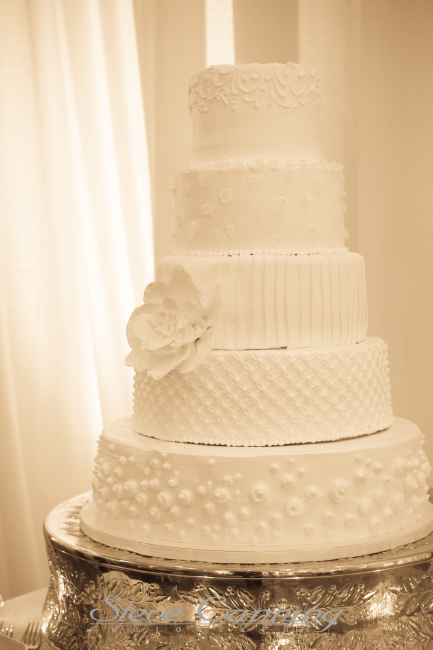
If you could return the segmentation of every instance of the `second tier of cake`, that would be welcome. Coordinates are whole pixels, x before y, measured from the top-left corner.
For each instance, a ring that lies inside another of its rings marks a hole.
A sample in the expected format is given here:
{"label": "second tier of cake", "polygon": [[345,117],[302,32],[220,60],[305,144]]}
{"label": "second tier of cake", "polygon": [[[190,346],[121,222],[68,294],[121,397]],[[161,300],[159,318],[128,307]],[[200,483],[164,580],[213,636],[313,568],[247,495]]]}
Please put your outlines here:
{"label": "second tier of cake", "polygon": [[299,350],[213,351],[196,370],[186,373],[173,370],[157,381],[144,373],[136,373],[134,396],[134,429],[142,434],[164,440],[212,445],[247,446],[281,445],[347,438],[375,432],[391,426],[392,416],[386,344],[380,338],[368,338],[358,345],[303,349]]}

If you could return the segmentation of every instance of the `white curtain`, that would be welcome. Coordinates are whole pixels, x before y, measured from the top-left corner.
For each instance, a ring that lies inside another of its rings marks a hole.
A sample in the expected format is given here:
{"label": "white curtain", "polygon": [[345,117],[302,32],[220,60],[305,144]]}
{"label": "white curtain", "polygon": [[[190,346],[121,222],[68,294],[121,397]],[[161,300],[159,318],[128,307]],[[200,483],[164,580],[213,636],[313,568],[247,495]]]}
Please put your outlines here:
{"label": "white curtain", "polygon": [[153,277],[153,253],[150,188],[145,128],[132,0],[0,0],[0,523],[0,590],[4,598],[47,585],[48,576],[41,523],[49,510],[64,499],[89,489],[95,444],[104,422],[131,413],[131,371],[123,366],[127,349],[125,325],[132,309],[141,302],[142,289]]}

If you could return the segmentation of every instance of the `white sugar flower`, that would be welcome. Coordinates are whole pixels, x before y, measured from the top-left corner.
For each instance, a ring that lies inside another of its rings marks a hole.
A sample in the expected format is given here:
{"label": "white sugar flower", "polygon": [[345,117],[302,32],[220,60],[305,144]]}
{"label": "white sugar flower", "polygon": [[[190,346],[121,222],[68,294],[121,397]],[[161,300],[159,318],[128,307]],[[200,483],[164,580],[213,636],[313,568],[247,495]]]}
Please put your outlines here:
{"label": "white sugar flower", "polygon": [[138,372],[145,372],[155,379],[160,379],[176,366],[181,373],[192,371],[201,364],[211,351],[214,342],[215,326],[222,307],[222,288],[216,281],[204,283],[200,289],[193,283],[191,276],[178,264],[171,270],[168,280],[151,282],[145,289],[142,306],[134,310],[127,325],[127,340],[132,349],[126,360],[126,365],[131,366]]}

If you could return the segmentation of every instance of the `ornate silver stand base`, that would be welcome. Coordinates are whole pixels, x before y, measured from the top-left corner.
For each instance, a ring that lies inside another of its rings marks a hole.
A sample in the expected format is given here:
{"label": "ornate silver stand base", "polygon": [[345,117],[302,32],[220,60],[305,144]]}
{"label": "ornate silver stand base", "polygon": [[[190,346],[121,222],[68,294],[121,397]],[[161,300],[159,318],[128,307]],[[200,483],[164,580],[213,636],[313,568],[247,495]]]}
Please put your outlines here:
{"label": "ornate silver stand base", "polygon": [[47,642],[56,650],[121,650],[125,649],[170,650],[278,650],[294,649],[395,650],[401,649],[433,650],[433,533],[417,542],[378,554],[340,560],[286,564],[238,565],[172,560],[144,556],[108,547],[93,541],[82,533],[79,526],[79,512],[90,496],[85,494],[64,503],[50,513],[44,523],[51,578],[43,619],[43,629]]}

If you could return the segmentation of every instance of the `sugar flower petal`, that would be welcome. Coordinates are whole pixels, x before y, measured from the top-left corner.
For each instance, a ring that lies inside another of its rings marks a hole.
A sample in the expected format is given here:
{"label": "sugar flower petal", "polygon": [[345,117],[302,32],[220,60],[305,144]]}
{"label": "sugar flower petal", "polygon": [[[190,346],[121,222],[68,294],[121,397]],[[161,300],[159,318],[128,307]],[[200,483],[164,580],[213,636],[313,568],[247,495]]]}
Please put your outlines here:
{"label": "sugar flower petal", "polygon": [[191,276],[179,265],[172,268],[167,281],[150,282],[143,295],[144,304],[133,311],[127,326],[127,339],[132,349],[125,361],[126,365],[132,366],[138,372],[145,372],[155,379],[160,379],[176,367],[182,373],[191,371],[204,361],[212,348],[214,341],[216,323],[222,308],[222,287],[215,281],[204,283],[200,288],[193,283]]}

